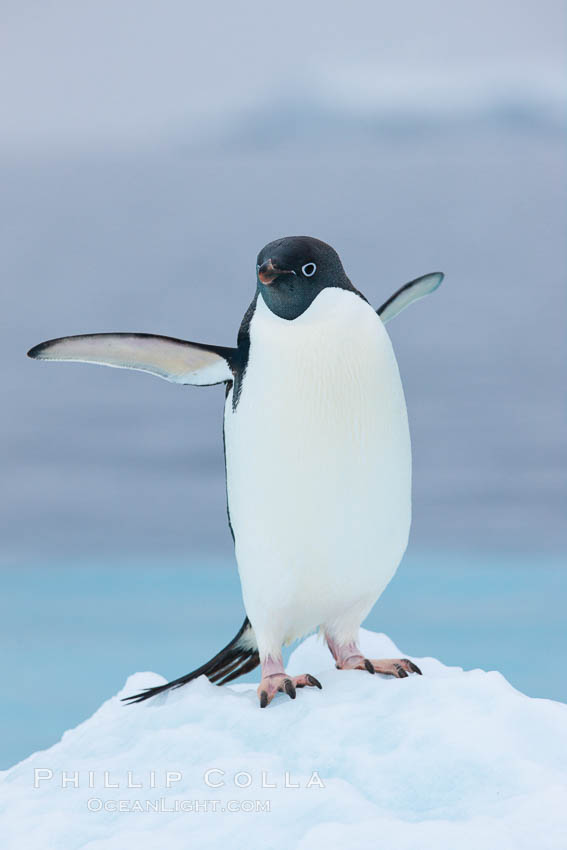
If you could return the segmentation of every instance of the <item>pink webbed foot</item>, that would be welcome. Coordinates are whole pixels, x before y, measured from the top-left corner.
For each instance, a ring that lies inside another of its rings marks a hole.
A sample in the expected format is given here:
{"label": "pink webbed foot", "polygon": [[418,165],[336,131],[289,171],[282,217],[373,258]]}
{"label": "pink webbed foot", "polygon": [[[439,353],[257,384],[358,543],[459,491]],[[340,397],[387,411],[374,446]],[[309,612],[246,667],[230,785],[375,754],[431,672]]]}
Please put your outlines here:
{"label": "pink webbed foot", "polygon": [[290,676],[285,672],[281,659],[273,659],[269,656],[262,665],[262,678],[257,690],[261,708],[265,708],[272,700],[276,693],[280,692],[285,693],[292,699],[296,699],[296,689],[308,686],[322,688],[321,684],[312,674],[305,674],[298,676]]}
{"label": "pink webbed foot", "polygon": [[316,678],[310,674],[305,674],[293,677],[284,674],[273,674],[262,679],[258,689],[258,693],[260,701],[260,707],[265,708],[272,700],[276,693],[280,692],[284,692],[292,699],[296,699],[296,689],[308,686],[316,687],[320,689],[323,687]]}
{"label": "pink webbed foot", "polygon": [[351,660],[341,665],[336,665],[338,669],[364,669],[373,674],[378,673],[389,675],[399,678],[407,677],[409,673],[415,673],[422,676],[421,670],[410,659],[366,659],[361,656],[359,663],[351,663]]}
{"label": "pink webbed foot", "polygon": [[356,669],[367,670],[370,674],[379,673],[405,679],[409,673],[423,674],[418,666],[408,658],[395,659],[368,659],[363,656],[355,643],[339,645],[327,637],[327,643],[335,660],[337,669]]}

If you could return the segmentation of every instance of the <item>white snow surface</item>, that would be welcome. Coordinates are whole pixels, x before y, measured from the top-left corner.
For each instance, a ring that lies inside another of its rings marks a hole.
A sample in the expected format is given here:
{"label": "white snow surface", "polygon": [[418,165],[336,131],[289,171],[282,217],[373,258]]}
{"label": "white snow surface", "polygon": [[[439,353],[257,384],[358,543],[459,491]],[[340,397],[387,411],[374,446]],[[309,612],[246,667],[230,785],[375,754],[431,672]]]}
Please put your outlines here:
{"label": "white snow surface", "polygon": [[[516,690],[498,673],[447,667],[434,658],[414,658],[425,674],[399,680],[363,672],[334,670],[329,652],[316,637],[310,637],[293,654],[287,669],[292,673],[310,672],[320,679],[324,690],[300,689],[294,702],[280,694],[268,708],[260,711],[253,686],[215,687],[203,678],[167,695],[130,707],[118,699],[165,680],[152,672],[131,675],[121,692],[48,750],[38,752],[1,775],[2,848],[71,850],[176,850],[180,848],[338,848],[355,848],[494,850],[542,850],[567,847],[567,706],[550,700],[529,698]],[[361,645],[367,657],[405,657],[387,636],[362,630]],[[174,810],[196,806],[198,800],[201,811]]]}

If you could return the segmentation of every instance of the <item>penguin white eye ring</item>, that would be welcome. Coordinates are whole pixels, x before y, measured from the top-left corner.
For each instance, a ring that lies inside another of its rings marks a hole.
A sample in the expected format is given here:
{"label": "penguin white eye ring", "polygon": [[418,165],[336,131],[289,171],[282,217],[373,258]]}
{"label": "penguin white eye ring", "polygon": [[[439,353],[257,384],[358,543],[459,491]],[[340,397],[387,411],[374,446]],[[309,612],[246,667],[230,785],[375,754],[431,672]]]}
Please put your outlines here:
{"label": "penguin white eye ring", "polygon": [[[319,628],[339,670],[353,669],[403,678],[420,670],[410,659],[367,659],[358,646],[358,628],[394,574],[406,548],[411,516],[411,452],[405,401],[398,369],[385,324],[411,303],[437,289],[444,276],[436,272],[406,283],[376,311],[349,279],[335,250],[321,241],[304,236],[279,239],[266,245],[257,257],[256,291],[240,327],[235,348],[142,333],[113,333],[73,336],[43,342],[27,352],[32,359],[86,362],[143,371],[180,385],[225,385],[224,437],[229,525],[233,534],[247,616],[237,635],[214,658],[184,676],[125,699],[137,703],[203,675],[220,686],[261,665],[262,677],[258,690],[260,707],[266,707],[280,691],[295,700],[297,689],[322,686],[310,672],[291,677],[284,670],[281,647]],[[292,283],[297,268],[304,277],[301,287]],[[353,416],[362,428],[351,427]],[[319,264],[305,259],[316,255]]]}

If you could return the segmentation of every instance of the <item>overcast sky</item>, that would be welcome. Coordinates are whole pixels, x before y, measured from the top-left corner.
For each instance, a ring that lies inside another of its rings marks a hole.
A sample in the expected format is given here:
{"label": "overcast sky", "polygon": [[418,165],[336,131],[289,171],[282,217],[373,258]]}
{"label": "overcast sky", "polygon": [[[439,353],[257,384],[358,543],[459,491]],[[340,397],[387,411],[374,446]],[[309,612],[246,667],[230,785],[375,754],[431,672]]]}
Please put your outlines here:
{"label": "overcast sky", "polygon": [[336,98],[354,106],[369,100],[408,101],[424,107],[438,97],[453,102],[497,90],[525,91],[531,97],[560,97],[565,61],[565,15],[562,0],[478,0],[466,3],[447,0],[408,0],[399,4],[362,0],[348,4],[341,0],[290,0],[276,4],[258,0],[242,3],[192,3],[187,0],[33,0],[3,0],[0,31],[2,125],[1,144],[8,148],[30,148],[141,144],[199,126],[219,124],[246,107],[307,90],[324,100]]}

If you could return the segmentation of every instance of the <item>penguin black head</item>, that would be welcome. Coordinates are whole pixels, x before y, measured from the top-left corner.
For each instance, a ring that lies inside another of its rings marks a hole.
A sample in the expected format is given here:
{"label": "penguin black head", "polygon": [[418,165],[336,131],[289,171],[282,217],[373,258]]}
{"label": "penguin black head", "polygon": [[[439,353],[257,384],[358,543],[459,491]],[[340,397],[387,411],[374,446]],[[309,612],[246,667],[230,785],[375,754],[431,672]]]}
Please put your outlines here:
{"label": "penguin black head", "polygon": [[338,254],[331,246],[315,238],[304,236],[297,236],[278,239],[266,245],[260,252],[257,259],[257,279],[259,293],[270,310],[283,319],[292,320],[300,316],[308,308],[319,293],[325,288],[334,287],[356,291],[347,277]]}

